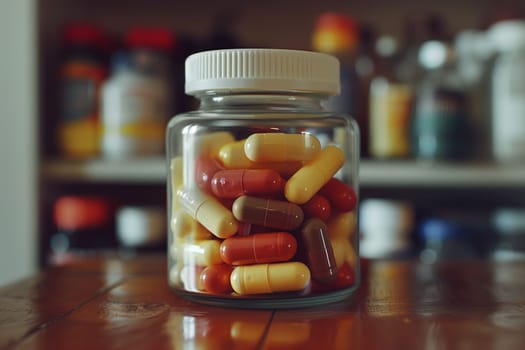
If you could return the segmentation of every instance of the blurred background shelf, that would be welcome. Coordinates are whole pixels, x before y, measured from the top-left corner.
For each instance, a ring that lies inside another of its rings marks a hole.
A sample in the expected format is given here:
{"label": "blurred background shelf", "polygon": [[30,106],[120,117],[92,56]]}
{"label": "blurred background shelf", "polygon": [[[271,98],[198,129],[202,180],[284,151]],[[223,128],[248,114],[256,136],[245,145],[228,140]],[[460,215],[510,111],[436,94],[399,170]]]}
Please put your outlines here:
{"label": "blurred background shelf", "polygon": [[[411,188],[419,187],[432,188],[482,188],[525,189],[525,165],[488,163],[490,162],[446,163],[442,162],[438,163],[423,162],[411,160],[389,161],[363,160],[360,165],[360,183],[362,188],[379,187],[388,187]],[[117,161],[100,159],[84,161],[72,161],[55,159],[44,161],[41,168],[41,173],[47,181],[58,183],[62,182],[77,183],[118,183],[139,184],[143,183],[164,184],[166,180],[166,170],[165,159],[161,157],[124,160]]]}

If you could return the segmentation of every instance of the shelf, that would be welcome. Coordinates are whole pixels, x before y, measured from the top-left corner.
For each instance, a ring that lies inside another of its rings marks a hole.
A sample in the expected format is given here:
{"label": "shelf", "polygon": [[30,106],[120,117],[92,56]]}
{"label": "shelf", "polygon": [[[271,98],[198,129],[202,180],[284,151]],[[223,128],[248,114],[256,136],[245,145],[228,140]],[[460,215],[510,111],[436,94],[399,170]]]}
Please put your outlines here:
{"label": "shelf", "polygon": [[[363,160],[360,165],[360,186],[365,187],[408,187],[463,188],[485,187],[498,188],[525,188],[525,165],[501,165],[489,163],[429,163],[413,161],[379,161]],[[42,175],[48,180],[58,182],[107,182],[130,183],[164,183],[166,179],[166,167],[164,158],[150,158],[127,160],[111,161],[100,159],[85,161],[50,160],[44,162],[42,166]]]}
{"label": "shelf", "polygon": [[44,161],[41,168],[42,175],[48,180],[58,182],[107,182],[130,183],[162,183],[166,181],[166,162],[164,158],[160,157],[156,158],[145,158],[129,160],[112,160],[98,159],[82,161],[54,160]]}

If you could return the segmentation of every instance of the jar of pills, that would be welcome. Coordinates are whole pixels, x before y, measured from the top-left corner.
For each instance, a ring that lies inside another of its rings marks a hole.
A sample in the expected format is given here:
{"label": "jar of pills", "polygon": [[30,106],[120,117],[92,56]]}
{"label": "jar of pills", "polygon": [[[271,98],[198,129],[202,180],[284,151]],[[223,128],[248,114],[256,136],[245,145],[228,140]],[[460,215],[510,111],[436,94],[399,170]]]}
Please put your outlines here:
{"label": "jar of pills", "polygon": [[359,267],[356,222],[358,187],[359,135],[356,123],[346,116],[335,114],[322,108],[322,101],[339,92],[339,64],[337,59],[327,54],[292,50],[260,49],[232,49],[196,53],[186,59],[186,93],[197,97],[201,103],[198,110],[176,116],[169,122],[167,134],[169,240],[168,245],[168,280],[173,290],[189,299],[213,305],[247,308],[289,308],[316,305],[342,300],[352,294],[359,284]]}

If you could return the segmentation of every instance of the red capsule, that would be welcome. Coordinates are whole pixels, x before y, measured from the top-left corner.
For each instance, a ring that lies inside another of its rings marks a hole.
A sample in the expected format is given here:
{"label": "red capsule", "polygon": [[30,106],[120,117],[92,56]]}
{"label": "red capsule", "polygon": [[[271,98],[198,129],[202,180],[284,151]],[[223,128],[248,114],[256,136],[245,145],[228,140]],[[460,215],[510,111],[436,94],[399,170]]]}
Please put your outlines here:
{"label": "red capsule", "polygon": [[325,292],[347,288],[351,286],[355,283],[355,273],[349,264],[345,263],[338,270],[337,276],[333,282],[329,284],[322,284],[312,281],[311,290],[314,293],[318,293]]}
{"label": "red capsule", "polygon": [[195,172],[196,182],[199,188],[206,192],[211,193],[211,185],[212,179],[215,173],[222,169],[219,163],[214,159],[206,155],[202,155],[197,158],[195,165]]}
{"label": "red capsule", "polygon": [[220,198],[236,198],[242,195],[271,195],[282,191],[284,186],[285,180],[281,177],[277,171],[270,169],[231,169],[218,171],[213,177],[211,181],[211,188],[214,194]]}
{"label": "red capsule", "polygon": [[319,193],[325,196],[330,202],[333,207],[338,210],[342,212],[346,212],[354,209],[356,205],[357,201],[357,197],[355,191],[350,187],[343,182],[336,178],[332,178],[320,189]]}
{"label": "red capsule", "polygon": [[267,263],[288,261],[294,256],[297,250],[297,242],[294,236],[286,232],[273,232],[271,233],[262,233],[244,237],[233,237],[226,239],[221,243],[220,250],[220,254],[223,261],[228,264],[235,265],[260,264]]}
{"label": "red capsule", "polygon": [[230,265],[222,264],[216,265],[211,265],[207,267],[201,272],[200,276],[200,280],[203,288],[210,293],[223,294],[232,292],[233,290],[231,286],[230,279],[231,272],[232,272],[234,267]]}
{"label": "red capsule", "polygon": [[331,212],[331,207],[330,203],[327,198],[321,195],[317,194],[312,197],[313,198],[301,206],[306,218],[316,217],[324,221],[328,220],[330,216]]}

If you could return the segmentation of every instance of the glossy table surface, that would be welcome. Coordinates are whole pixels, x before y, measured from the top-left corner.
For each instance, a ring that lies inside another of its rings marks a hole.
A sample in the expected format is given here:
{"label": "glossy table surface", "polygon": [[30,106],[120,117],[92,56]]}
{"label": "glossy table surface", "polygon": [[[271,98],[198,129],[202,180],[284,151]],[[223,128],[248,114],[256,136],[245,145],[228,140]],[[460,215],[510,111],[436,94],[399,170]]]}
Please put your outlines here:
{"label": "glossy table surface", "polygon": [[100,258],[60,267],[49,267],[32,277],[0,288],[0,349],[525,349],[525,262],[503,263],[476,261],[424,265],[414,261],[382,262],[364,262],[363,281],[357,293],[346,301],[314,308],[287,310],[238,310],[200,305],[180,298],[166,287],[165,256],[142,256],[129,259]]}

